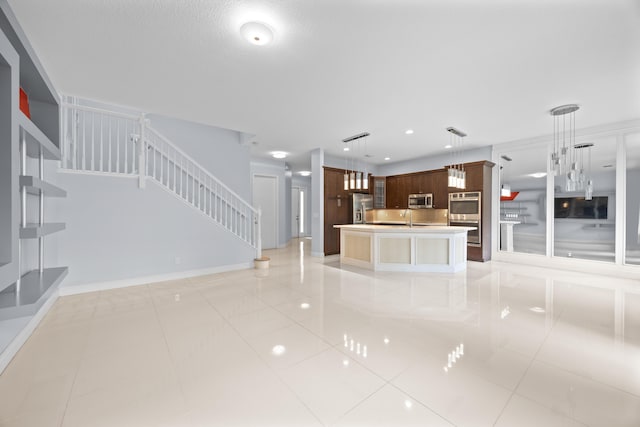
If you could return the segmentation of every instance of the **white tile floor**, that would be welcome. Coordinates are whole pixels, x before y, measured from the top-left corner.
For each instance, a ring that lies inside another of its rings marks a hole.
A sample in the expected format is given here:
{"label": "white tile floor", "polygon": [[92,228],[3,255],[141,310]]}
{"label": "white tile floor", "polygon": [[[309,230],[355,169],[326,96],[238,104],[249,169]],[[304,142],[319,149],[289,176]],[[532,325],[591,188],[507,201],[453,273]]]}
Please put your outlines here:
{"label": "white tile floor", "polygon": [[[60,298],[0,378],[0,426],[84,426],[417,426],[640,426],[640,282],[501,263],[469,263],[467,271],[456,275],[376,273],[341,267],[335,259],[308,258],[310,240],[302,240],[283,250],[269,251],[272,266],[268,271],[248,270]],[[448,355],[462,349],[450,364]]]}

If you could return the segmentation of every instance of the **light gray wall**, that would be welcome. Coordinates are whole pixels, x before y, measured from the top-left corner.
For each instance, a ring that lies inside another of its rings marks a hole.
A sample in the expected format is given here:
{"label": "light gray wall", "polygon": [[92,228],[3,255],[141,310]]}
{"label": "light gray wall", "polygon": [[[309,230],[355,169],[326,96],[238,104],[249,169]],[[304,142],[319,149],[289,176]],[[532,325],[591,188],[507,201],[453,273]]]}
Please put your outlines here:
{"label": "light gray wall", "polygon": [[[277,217],[278,227],[278,234],[277,241],[278,247],[283,247],[288,243],[290,236],[290,222],[287,221],[287,217],[290,217],[291,179],[289,176],[287,184],[285,162],[280,160],[253,159],[250,164],[250,175],[252,180],[255,175],[273,176],[277,177],[278,193]],[[252,197],[248,200],[252,201]]]}
{"label": "light gray wall", "polygon": [[374,176],[379,176],[379,166],[360,160],[356,162],[352,159],[347,156],[343,157],[336,157],[325,153],[323,166],[333,167],[333,168],[349,170],[354,169],[359,171],[366,172]]}
{"label": "light gray wall", "polygon": [[250,164],[249,146],[240,144],[240,132],[224,129],[157,115],[151,114],[146,117],[150,120],[151,126],[166,137],[222,182],[247,201],[251,202],[251,182],[249,178]]}
{"label": "light gray wall", "polygon": [[[436,156],[425,156],[405,161],[379,165],[378,168],[378,176],[389,176],[414,172],[439,169],[451,164],[452,160],[451,154],[444,154]],[[463,163],[486,160],[491,160],[492,156],[492,147],[489,146],[460,152],[456,158],[456,163]]]}
{"label": "light gray wall", "polygon": [[324,161],[324,151],[319,148],[311,151],[311,156],[312,174],[311,178],[312,184],[312,215],[311,224],[312,246],[312,256],[324,256],[324,173],[323,169]]}
{"label": "light gray wall", "polygon": [[148,181],[146,189],[139,189],[136,179],[102,176],[60,173],[58,177],[59,185],[67,190],[68,198],[52,201],[58,205],[54,211],[60,221],[66,221],[68,228],[57,236],[59,246],[57,257],[59,264],[69,266],[69,274],[62,286],[70,286],[125,279],[248,263],[255,257],[253,249],[197,210],[185,204],[152,181]]}

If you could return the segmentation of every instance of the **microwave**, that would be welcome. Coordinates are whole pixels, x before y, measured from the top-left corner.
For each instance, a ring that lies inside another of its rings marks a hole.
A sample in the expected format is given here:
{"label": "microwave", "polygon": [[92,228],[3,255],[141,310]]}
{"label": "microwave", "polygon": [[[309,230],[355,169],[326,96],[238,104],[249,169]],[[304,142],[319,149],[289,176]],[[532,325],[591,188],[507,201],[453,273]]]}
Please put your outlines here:
{"label": "microwave", "polygon": [[408,197],[408,209],[414,209],[433,208],[433,194],[410,194]]}

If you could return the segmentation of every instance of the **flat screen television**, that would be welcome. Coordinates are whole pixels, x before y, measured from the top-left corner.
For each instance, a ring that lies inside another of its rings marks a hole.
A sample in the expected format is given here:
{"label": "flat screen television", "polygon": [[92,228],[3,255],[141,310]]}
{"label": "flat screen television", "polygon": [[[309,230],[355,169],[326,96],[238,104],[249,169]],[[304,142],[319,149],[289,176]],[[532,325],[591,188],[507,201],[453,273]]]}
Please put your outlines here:
{"label": "flat screen television", "polygon": [[599,197],[593,197],[592,200],[587,200],[583,197],[567,197],[555,198],[555,205],[554,214],[555,218],[586,219],[608,219],[608,196],[601,196]]}

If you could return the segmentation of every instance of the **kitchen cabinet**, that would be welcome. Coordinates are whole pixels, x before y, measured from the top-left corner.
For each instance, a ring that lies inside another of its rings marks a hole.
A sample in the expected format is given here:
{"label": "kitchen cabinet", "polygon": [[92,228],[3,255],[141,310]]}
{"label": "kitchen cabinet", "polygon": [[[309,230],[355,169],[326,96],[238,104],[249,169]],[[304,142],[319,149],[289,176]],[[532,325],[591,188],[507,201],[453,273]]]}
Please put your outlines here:
{"label": "kitchen cabinet", "polygon": [[372,177],[370,187],[373,192],[373,205],[375,209],[380,209],[386,207],[386,177]]}
{"label": "kitchen cabinet", "polygon": [[398,180],[398,176],[387,176],[386,179],[386,208],[399,208],[400,202],[400,192]]}
{"label": "kitchen cabinet", "polygon": [[491,224],[492,206],[491,202],[492,180],[492,169],[495,164],[488,161],[482,161],[465,164],[466,176],[466,189],[461,191],[477,191],[481,192],[481,246],[468,246],[467,257],[469,260],[485,262],[491,260],[491,240],[492,236],[491,229]]}
{"label": "kitchen cabinet", "polygon": [[340,253],[340,239],[339,230],[332,227],[335,225],[349,224],[349,192],[353,190],[344,190],[344,170],[324,167],[324,251],[325,255],[331,255]]}
{"label": "kitchen cabinet", "polygon": [[431,172],[431,185],[433,197],[434,208],[448,209],[448,177],[446,169],[440,169]]}

